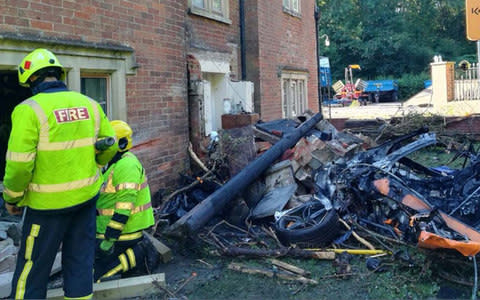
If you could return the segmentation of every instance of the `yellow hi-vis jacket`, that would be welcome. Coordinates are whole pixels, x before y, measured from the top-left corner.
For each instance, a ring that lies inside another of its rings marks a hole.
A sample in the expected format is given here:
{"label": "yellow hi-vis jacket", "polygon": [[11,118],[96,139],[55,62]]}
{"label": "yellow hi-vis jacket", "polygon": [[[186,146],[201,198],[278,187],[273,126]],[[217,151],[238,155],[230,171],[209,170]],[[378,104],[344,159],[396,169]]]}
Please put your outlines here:
{"label": "yellow hi-vis jacket", "polygon": [[3,196],[6,202],[39,210],[63,209],[77,205],[87,201],[98,193],[102,184],[102,178],[99,166],[104,165],[113,157],[118,149],[118,143],[103,153],[96,155],[94,144],[98,138],[110,136],[114,137],[115,133],[99,104],[95,101],[79,93],[66,90],[37,94],[17,105],[12,114],[12,130],[9,138],[4,181],[4,191]]}
{"label": "yellow hi-vis jacket", "polygon": [[[150,191],[144,169],[134,153],[127,152],[122,154],[120,159],[108,167],[107,171],[103,174],[105,182],[97,202],[97,238],[103,239],[124,240],[129,240],[141,237],[141,230],[146,229],[154,224],[154,216],[151,201]],[[131,234],[137,232],[137,235]]]}

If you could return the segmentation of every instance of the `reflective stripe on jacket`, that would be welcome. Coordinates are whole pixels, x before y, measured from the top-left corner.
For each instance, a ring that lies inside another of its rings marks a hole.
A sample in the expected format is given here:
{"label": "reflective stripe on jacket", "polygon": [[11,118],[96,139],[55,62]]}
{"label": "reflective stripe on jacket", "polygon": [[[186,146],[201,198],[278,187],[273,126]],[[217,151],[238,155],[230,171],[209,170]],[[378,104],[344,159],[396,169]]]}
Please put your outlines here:
{"label": "reflective stripe on jacket", "polygon": [[[40,210],[62,209],[80,204],[94,197],[98,192],[102,183],[101,174],[97,165],[103,162],[97,161],[94,146],[95,141],[99,138],[116,135],[99,104],[95,101],[79,93],[66,90],[56,92],[40,93],[35,95],[16,106],[12,114],[12,129],[8,145],[4,183],[4,197],[7,202]],[[117,144],[109,152],[103,160],[110,159],[117,150]]]}
{"label": "reflective stripe on jacket", "polygon": [[111,219],[114,214],[119,214],[129,216],[124,226],[118,227],[122,234],[127,234],[148,228],[154,224],[153,210],[151,204],[150,192],[145,172],[140,162],[133,153],[127,152],[117,161],[111,165],[103,175],[104,183],[97,204],[97,209],[98,213],[97,220],[97,234],[104,234],[108,226],[115,228],[118,224]]}

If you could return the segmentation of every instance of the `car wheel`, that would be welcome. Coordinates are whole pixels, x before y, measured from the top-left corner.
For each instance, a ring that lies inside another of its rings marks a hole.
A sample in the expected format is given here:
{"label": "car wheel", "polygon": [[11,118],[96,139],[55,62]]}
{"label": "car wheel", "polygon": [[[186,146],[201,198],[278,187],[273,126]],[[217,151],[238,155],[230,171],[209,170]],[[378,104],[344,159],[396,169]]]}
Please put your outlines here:
{"label": "car wheel", "polygon": [[286,246],[293,244],[303,247],[311,247],[317,246],[322,247],[331,243],[340,233],[339,218],[336,210],[332,208],[327,210],[321,202],[317,201],[310,201],[292,209],[278,219],[275,224],[275,229],[277,236],[282,244]]}

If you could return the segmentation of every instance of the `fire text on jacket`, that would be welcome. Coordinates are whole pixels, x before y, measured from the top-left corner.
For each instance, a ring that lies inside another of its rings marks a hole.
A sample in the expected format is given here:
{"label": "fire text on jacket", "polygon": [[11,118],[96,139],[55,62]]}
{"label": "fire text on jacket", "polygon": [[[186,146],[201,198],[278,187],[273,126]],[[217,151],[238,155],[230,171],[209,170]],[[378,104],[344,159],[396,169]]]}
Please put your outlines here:
{"label": "fire text on jacket", "polygon": [[86,120],[90,119],[89,113],[86,107],[78,107],[74,108],[58,109],[53,111],[55,115],[57,123],[73,122]]}

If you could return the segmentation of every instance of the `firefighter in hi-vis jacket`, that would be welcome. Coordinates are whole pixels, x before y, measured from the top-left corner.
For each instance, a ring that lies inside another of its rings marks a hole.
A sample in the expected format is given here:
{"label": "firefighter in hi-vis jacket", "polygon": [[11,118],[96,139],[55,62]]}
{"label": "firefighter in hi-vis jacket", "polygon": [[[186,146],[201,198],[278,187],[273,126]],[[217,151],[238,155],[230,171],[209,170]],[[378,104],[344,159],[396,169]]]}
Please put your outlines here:
{"label": "firefighter in hi-vis jacket", "polygon": [[151,269],[155,267],[158,261],[158,256],[148,239],[143,237],[143,230],[151,227],[154,223],[154,218],[149,188],[145,171],[140,162],[134,154],[128,151],[132,146],[132,130],[126,122],[115,120],[111,122],[118,141],[119,151],[108,164],[103,176],[104,182],[97,204],[97,251],[94,276],[95,282],[108,277],[135,269],[141,272],[147,267]]}
{"label": "firefighter in hi-vis jacket", "polygon": [[22,239],[12,283],[11,298],[45,298],[50,271],[60,245],[62,243],[62,263],[65,297],[87,299],[92,297],[93,269],[95,245],[95,204],[103,181],[99,167],[106,164],[117,151],[117,144],[97,155],[94,145],[97,140],[105,137],[114,136],[114,131],[99,104],[95,101],[79,93],[68,90],[63,81],[65,77],[64,69],[53,53],[45,49],[36,49],[25,57],[18,68],[19,84],[31,88],[33,96],[16,106],[12,114],[12,129],[9,138],[5,172],[3,196],[6,208],[10,214],[18,214],[26,207],[23,226]]}

